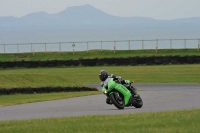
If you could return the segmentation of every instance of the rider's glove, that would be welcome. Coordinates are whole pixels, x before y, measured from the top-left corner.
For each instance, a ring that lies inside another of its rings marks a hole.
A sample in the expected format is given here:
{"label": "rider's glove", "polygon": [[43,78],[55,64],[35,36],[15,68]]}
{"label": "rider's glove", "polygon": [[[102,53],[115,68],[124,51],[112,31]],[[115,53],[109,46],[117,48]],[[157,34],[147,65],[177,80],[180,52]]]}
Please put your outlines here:
{"label": "rider's glove", "polygon": [[100,84],[102,88],[104,86],[104,82],[102,82]]}
{"label": "rider's glove", "polygon": [[124,82],[123,81],[121,77],[118,77],[119,84],[120,83]]}
{"label": "rider's glove", "polygon": [[126,81],[127,80],[121,80],[121,84],[127,84]]}

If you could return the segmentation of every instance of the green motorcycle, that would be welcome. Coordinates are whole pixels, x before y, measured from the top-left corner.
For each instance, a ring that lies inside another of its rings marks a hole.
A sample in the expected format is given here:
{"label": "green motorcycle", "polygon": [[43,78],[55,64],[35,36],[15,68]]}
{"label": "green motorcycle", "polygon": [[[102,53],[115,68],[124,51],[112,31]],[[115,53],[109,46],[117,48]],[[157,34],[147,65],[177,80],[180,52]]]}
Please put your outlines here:
{"label": "green motorcycle", "polygon": [[139,94],[138,93],[136,97],[134,94],[133,95],[129,89],[126,88],[131,87],[133,82],[129,81],[131,80],[126,80],[126,84],[122,85],[119,81],[114,79],[115,78],[107,78],[102,86],[103,86],[102,89],[103,94],[105,94],[111,101],[111,105],[112,103],[119,109],[124,109],[124,107],[134,106],[136,108],[141,108],[143,106],[143,102]]}

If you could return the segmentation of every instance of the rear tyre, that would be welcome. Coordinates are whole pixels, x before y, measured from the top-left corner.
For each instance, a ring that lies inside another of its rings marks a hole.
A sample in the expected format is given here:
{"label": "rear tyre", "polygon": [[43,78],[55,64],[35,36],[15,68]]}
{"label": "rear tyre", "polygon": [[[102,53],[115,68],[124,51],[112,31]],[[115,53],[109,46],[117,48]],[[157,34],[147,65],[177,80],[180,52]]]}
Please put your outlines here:
{"label": "rear tyre", "polygon": [[115,91],[115,92],[110,95],[110,98],[112,102],[115,106],[116,107],[119,109],[124,109],[124,101],[123,96],[120,95],[120,93]]}

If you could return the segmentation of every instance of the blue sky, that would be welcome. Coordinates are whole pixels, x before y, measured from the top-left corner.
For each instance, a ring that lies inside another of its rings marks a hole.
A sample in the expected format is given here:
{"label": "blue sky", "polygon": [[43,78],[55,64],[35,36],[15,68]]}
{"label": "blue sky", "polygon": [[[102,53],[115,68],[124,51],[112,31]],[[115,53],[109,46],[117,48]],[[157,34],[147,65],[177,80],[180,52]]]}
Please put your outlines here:
{"label": "blue sky", "polygon": [[50,14],[58,13],[59,12],[67,8],[67,7],[85,5],[85,4],[89,4],[109,14],[117,16],[132,17],[132,16],[149,17],[161,20],[167,20],[179,18],[194,17],[200,17],[200,0],[0,0],[0,17],[7,16],[21,17],[26,15],[30,13],[44,11]]}

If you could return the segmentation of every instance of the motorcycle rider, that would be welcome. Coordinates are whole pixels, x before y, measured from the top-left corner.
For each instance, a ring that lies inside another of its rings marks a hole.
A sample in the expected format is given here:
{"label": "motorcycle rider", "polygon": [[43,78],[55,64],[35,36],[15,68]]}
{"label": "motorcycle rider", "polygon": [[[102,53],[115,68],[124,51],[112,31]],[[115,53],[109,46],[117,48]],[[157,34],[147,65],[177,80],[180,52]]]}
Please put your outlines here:
{"label": "motorcycle rider", "polygon": [[[101,87],[105,86],[104,85],[105,80],[108,78],[114,78],[114,80],[118,81],[120,84],[125,85],[127,89],[129,89],[131,93],[132,93],[134,97],[137,97],[137,93],[135,88],[132,86],[127,84],[126,80],[123,80],[120,76],[116,76],[113,74],[111,74],[109,75],[106,70],[101,70],[99,74],[99,77],[101,81]],[[106,102],[108,104],[112,104],[112,100],[111,102],[110,98],[107,97]]]}

